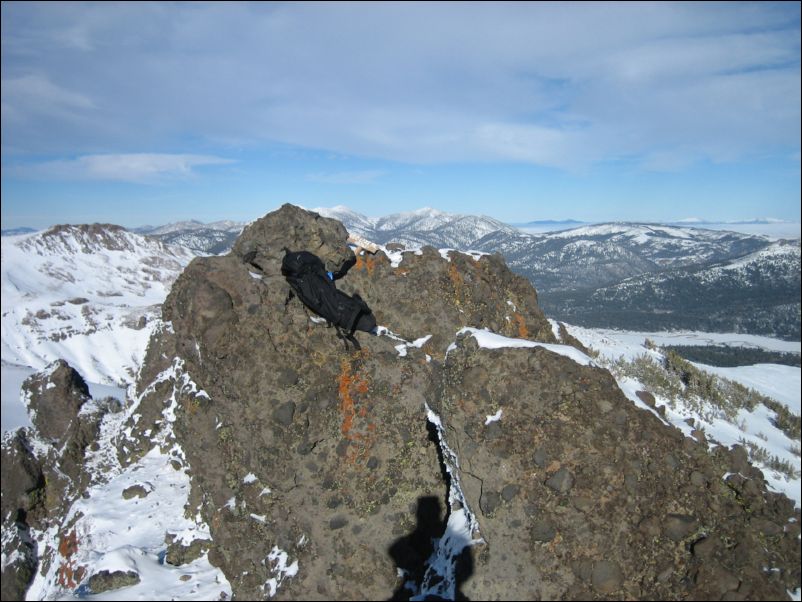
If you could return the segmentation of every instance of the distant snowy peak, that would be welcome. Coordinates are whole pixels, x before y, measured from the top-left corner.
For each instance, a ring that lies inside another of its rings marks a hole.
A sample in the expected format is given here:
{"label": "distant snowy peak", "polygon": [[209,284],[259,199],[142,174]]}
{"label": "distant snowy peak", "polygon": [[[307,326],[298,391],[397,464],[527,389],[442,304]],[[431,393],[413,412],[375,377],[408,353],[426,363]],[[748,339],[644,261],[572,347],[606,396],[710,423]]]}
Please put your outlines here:
{"label": "distant snowy peak", "polygon": [[[734,233],[718,230],[709,230],[692,226],[679,226],[622,222],[612,222],[585,226],[548,234],[544,236],[556,238],[602,237],[609,239],[620,238],[643,244],[655,239],[716,240],[730,237]],[[735,235],[747,238],[750,235]]]}
{"label": "distant snowy peak", "polygon": [[570,219],[556,220],[547,219],[543,220],[536,220],[520,223],[518,222],[509,224],[515,227],[522,228],[533,228],[548,227],[555,230],[557,227],[566,228],[577,227],[583,225],[585,222],[568,218]]}
{"label": "distant snowy peak", "polygon": [[1,233],[3,237],[4,236],[16,236],[20,235],[33,233],[37,231],[36,229],[28,227],[16,227],[18,228],[3,229]]}
{"label": "distant snowy peak", "polygon": [[349,231],[355,234],[366,236],[374,229],[375,223],[378,218],[371,218],[352,210],[345,206],[340,205],[330,208],[321,207],[310,210],[324,217],[335,219],[343,223]]}
{"label": "distant snowy peak", "polygon": [[196,220],[190,220],[157,227],[145,227],[135,230],[139,233],[159,240],[170,245],[180,245],[192,250],[197,255],[215,255],[227,253],[247,223],[225,220],[205,224]]}
{"label": "distant snowy peak", "polygon": [[341,205],[333,208],[317,208],[312,210],[321,215],[340,220],[350,232],[358,234],[381,244],[397,242],[410,246],[432,245],[438,247],[448,247],[466,249],[471,247],[473,243],[493,232],[499,232],[509,235],[521,234],[518,230],[491,217],[447,213],[431,208],[424,208],[413,211],[393,214],[380,217],[367,217]]}
{"label": "distant snowy peak", "polygon": [[750,224],[786,224],[791,223],[786,220],[768,217],[762,217],[746,220],[725,221],[707,220],[696,217],[690,217],[677,220],[670,223],[675,224],[714,224],[718,225],[725,224],[741,225]]}

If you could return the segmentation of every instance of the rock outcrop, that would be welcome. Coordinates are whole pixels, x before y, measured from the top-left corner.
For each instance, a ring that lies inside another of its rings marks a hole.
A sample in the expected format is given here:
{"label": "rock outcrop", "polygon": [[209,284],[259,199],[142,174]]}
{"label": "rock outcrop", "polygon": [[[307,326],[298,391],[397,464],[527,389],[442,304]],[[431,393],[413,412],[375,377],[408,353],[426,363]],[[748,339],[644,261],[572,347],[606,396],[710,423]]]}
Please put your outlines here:
{"label": "rock outcrop", "polygon": [[[105,405],[96,403],[90,396],[85,380],[66,361],[58,360],[41,372],[32,375],[23,383],[23,393],[34,428],[21,428],[4,435],[2,449],[2,496],[3,548],[2,596],[3,600],[22,599],[42,560],[31,536],[31,529],[43,531],[59,523],[71,503],[86,487],[89,479],[85,469],[85,451],[95,442]],[[65,584],[76,586],[80,578],[64,573]]]}
{"label": "rock outcrop", "polygon": [[[151,340],[139,378],[136,407],[118,440],[119,461],[130,466],[147,455],[157,441],[175,470],[191,474],[191,491],[185,513],[208,524],[211,536],[189,544],[165,533],[165,562],[179,565],[205,554],[224,574],[239,599],[409,599],[412,595],[433,599],[780,599],[800,584],[799,513],[787,498],[768,492],[760,471],[750,466],[742,449],[708,451],[707,446],[667,425],[656,412],[636,408],[623,394],[609,373],[595,365],[580,344],[560,345],[538,305],[536,291],[496,256],[422,251],[354,256],[342,224],[287,204],[247,227],[227,256],[195,258],[176,281],[163,307],[163,323]],[[286,249],[316,252],[333,272],[348,269],[337,288],[362,295],[381,325],[376,335],[357,332],[358,349],[292,297],[279,268]],[[19,510],[41,481],[22,438],[14,444],[20,488],[12,505]],[[90,591],[129,586],[134,577],[101,572],[73,577]],[[138,482],[117,494],[129,500],[151,500],[150,488]],[[51,432],[61,442],[75,433],[74,421]]]}
{"label": "rock outcrop", "polygon": [[[743,448],[709,454],[707,447],[674,428],[663,426],[655,415],[638,408],[626,399],[609,373],[538,349],[479,349],[472,337],[462,338],[447,358],[438,411],[449,418],[449,444],[460,452],[464,488],[469,505],[478,509],[481,531],[487,545],[473,547],[475,579],[468,580],[461,590],[470,599],[595,599],[601,597],[637,599],[693,599],[750,598],[782,599],[799,581],[798,544],[793,501],[766,491],[761,471],[748,465]],[[502,410],[500,420],[485,426],[486,415]]]}
{"label": "rock outcrop", "polygon": [[[452,251],[446,258],[433,249],[405,253],[397,266],[384,254],[353,256],[340,223],[288,205],[247,227],[228,256],[195,259],[177,280],[162,312],[172,327],[152,341],[139,388],[143,391],[179,357],[184,381],[196,384],[181,388],[175,429],[193,475],[192,501],[212,528],[210,559],[224,570],[237,597],[250,599],[274,594],[289,599],[377,599],[423,592],[483,598],[697,597],[780,597],[799,580],[797,541],[787,526],[794,504],[765,490],[758,474],[750,476],[760,494],[746,499],[740,485],[722,480],[730,454],[710,455],[706,449],[627,401],[607,371],[575,362],[545,349],[480,349],[471,333],[456,336],[467,325],[518,338],[554,344],[553,330],[538,307],[535,290],[494,256],[474,257]],[[381,337],[357,333],[361,351],[351,349],[289,293],[279,267],[286,248],[316,252],[333,271],[354,264],[337,287],[361,294],[385,329]],[[447,560],[456,566],[438,576],[428,561],[449,517],[459,510],[476,519],[477,531]],[[161,382],[143,400],[134,434],[158,429],[167,385]],[[758,517],[776,527],[770,539],[754,525]],[[453,486],[458,480],[462,497],[455,501]],[[432,415],[443,421],[441,430],[433,426]]]}

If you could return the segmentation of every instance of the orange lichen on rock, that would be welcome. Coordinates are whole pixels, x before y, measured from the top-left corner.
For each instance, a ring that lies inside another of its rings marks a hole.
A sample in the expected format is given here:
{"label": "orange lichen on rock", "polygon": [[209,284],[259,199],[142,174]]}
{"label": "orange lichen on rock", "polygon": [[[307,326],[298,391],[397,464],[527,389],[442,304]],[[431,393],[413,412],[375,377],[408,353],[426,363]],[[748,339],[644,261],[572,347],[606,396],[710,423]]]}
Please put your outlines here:
{"label": "orange lichen on rock", "polygon": [[517,328],[517,334],[518,338],[527,339],[529,338],[529,332],[525,322],[524,318],[521,314],[517,312],[513,312],[513,320],[515,321]]}
{"label": "orange lichen on rock", "polygon": [[456,263],[452,261],[449,263],[448,270],[448,276],[453,286],[456,304],[460,306],[464,295],[464,279],[457,268]]}
{"label": "orange lichen on rock", "polygon": [[340,410],[343,416],[341,427],[341,432],[345,440],[349,442],[345,457],[349,464],[356,464],[358,459],[366,457],[375,440],[375,423],[366,422],[369,414],[370,400],[366,398],[369,388],[369,382],[356,371],[352,370],[351,360],[345,359],[341,363],[341,369],[338,378],[338,392],[340,400]]}
{"label": "orange lichen on rock", "polygon": [[86,572],[83,566],[76,567],[75,562],[71,557],[77,552],[78,546],[78,541],[75,530],[69,533],[61,535],[58,549],[59,553],[64,559],[61,563],[57,571],[57,581],[60,586],[67,588],[73,588],[77,587]]}
{"label": "orange lichen on rock", "polygon": [[369,276],[372,276],[375,268],[376,262],[375,258],[371,255],[363,253],[356,256],[357,261],[354,267],[358,270],[366,270]]}

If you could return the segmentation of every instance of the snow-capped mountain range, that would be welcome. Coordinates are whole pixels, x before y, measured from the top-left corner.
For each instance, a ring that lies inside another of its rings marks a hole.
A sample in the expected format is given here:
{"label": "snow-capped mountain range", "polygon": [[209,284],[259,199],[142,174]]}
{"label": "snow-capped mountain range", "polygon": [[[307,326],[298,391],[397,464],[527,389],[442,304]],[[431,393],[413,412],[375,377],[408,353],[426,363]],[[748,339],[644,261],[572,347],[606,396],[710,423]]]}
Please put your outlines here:
{"label": "snow-capped mountain range", "polygon": [[242,222],[237,222],[225,220],[205,224],[195,220],[177,222],[157,227],[149,226],[144,226],[133,230],[134,232],[156,238],[164,243],[181,245],[190,249],[198,255],[213,255],[225,253],[229,250],[246,224]]}
{"label": "snow-capped mountain range", "polygon": [[171,245],[107,224],[56,226],[43,232],[2,237],[2,358],[4,363],[41,368],[60,357],[79,368],[88,380],[98,383],[119,385],[133,382],[151,333],[153,319],[160,316],[160,307],[173,281],[195,255],[190,250],[178,245]]}
{"label": "snow-capped mountain range", "polygon": [[[340,220],[349,231],[381,244],[400,243],[411,249],[427,245],[439,248],[471,249],[502,254],[513,270],[529,278],[539,292],[542,306],[550,316],[586,326],[653,329],[668,328],[740,331],[799,338],[799,244],[775,242],[773,237],[727,230],[724,225],[688,219],[674,224],[606,223],[590,225],[572,221],[567,229],[535,233],[529,222],[522,230],[488,217],[448,213],[429,208],[377,217],[369,217],[343,206],[313,209],[319,214]],[[183,244],[202,256],[226,253],[245,224],[227,221],[208,224],[192,221],[139,229],[163,242]],[[775,226],[779,220],[753,220],[746,226]],[[749,269],[719,271],[729,262]],[[759,260],[751,255],[763,251],[769,254]],[[713,307],[695,300],[715,299]],[[784,249],[780,254],[770,249]]]}
{"label": "snow-capped mountain range", "polygon": [[512,236],[520,233],[517,229],[490,217],[447,213],[429,208],[425,208],[410,212],[397,213],[381,217],[368,217],[353,211],[343,205],[332,208],[314,208],[315,213],[341,221],[349,231],[381,244],[392,242],[400,243],[410,247],[419,247],[428,245],[440,248],[444,247],[464,249],[472,248],[475,242],[489,234],[497,232]]}

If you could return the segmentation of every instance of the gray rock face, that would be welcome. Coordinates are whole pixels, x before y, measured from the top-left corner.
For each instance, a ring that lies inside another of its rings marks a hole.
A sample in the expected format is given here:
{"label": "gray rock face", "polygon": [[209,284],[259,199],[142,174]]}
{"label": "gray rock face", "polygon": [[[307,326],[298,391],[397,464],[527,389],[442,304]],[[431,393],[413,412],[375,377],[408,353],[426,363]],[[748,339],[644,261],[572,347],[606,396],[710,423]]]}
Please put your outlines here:
{"label": "gray rock face", "polygon": [[292,205],[285,205],[268,217],[258,220],[247,226],[232,248],[232,254],[262,273],[271,276],[280,275],[280,265],[285,253],[285,247],[292,251],[305,250],[314,253],[324,261],[327,269],[333,272],[339,272],[346,263],[355,261],[354,253],[347,245],[348,232],[340,222],[314,214]]}
{"label": "gray rock face", "polygon": [[[601,369],[580,365],[542,349],[481,349],[462,338],[448,355],[442,370],[447,376],[438,393],[437,411],[446,418],[449,447],[460,450],[463,485],[469,506],[479,509],[479,525],[488,546],[471,547],[474,574],[461,585],[461,592],[470,599],[594,599],[600,595],[618,598],[717,599],[735,582],[716,570],[715,577],[693,580],[702,567],[722,566],[742,584],[749,582],[749,597],[782,596],[782,586],[762,573],[761,565],[783,557],[785,584],[799,580],[798,545],[786,534],[774,536],[770,550],[760,546],[772,526],[755,520],[755,514],[797,516],[786,497],[767,492],[761,475],[750,471],[750,478],[708,479],[707,487],[700,487],[689,479],[690,474],[723,475],[731,463],[740,461],[724,449],[711,456],[705,446],[661,425],[652,413],[640,410],[625,398],[609,374]],[[715,556],[692,553],[693,543],[703,531],[719,541],[740,542],[737,547],[717,547]],[[487,492],[502,491],[511,482],[521,485],[518,494],[489,511],[484,502]],[[483,422],[503,403],[500,436],[489,437]],[[611,408],[602,416],[602,405]]]}
{"label": "gray rock face", "polygon": [[574,476],[564,467],[556,471],[546,482],[547,486],[556,492],[563,494],[568,493],[573,486],[574,482]]}
{"label": "gray rock face", "polygon": [[592,572],[591,579],[593,587],[597,592],[604,594],[611,594],[618,590],[622,586],[623,580],[623,573],[617,563],[606,560],[601,560],[594,565]]}
{"label": "gray rock face", "polygon": [[3,487],[2,496],[2,520],[16,520],[16,516],[19,511],[26,513],[32,508],[34,500],[30,499],[30,494],[44,485],[44,476],[40,464],[33,453],[25,430],[19,428],[4,439],[2,449],[2,463],[0,467]]}
{"label": "gray rock face", "polygon": [[[238,599],[262,599],[266,581],[280,577],[275,549],[298,563],[298,574],[282,579],[278,595],[287,599],[381,599],[410,597],[398,572],[420,579],[447,517],[450,478],[441,467],[443,452],[427,424],[426,403],[442,420],[445,443],[459,457],[459,476],[467,507],[475,514],[484,543],[467,548],[453,582],[457,594],[473,599],[591,599],[597,596],[670,599],[719,597],[721,577],[695,580],[709,560],[691,552],[695,531],[687,532],[687,550],[662,530],[668,515],[691,515],[722,541],[742,541],[737,549],[718,547],[714,561],[750,587],[750,597],[776,598],[798,581],[799,550],[794,539],[778,534],[769,549],[757,543],[765,534],[749,527],[755,513],[781,525],[794,512],[759,481],[709,479],[709,487],[697,487],[689,474],[721,475],[731,460],[727,451],[714,455],[627,400],[606,370],[580,364],[542,348],[483,350],[472,335],[455,336],[464,326],[485,327],[504,335],[554,343],[551,327],[538,307],[535,290],[492,255],[478,259],[452,252],[448,261],[433,249],[407,254],[396,268],[383,253],[360,256],[337,287],[364,297],[379,323],[409,341],[432,335],[420,349],[408,345],[401,357],[395,338],[357,333],[361,351],[347,346],[296,299],[287,302],[289,287],[279,271],[284,247],[314,251],[334,269],[355,261],[341,224],[288,205],[247,227],[228,256],[196,258],[177,280],[162,310],[171,325],[152,339],[137,389],[148,392],[138,407],[139,421],[128,425],[140,441],[135,454],[146,453],[152,433],[158,431],[165,400],[175,392],[178,404],[174,429],[192,472],[191,512],[199,511],[212,530],[209,559],[225,572]],[[151,384],[170,365],[198,387]],[[781,567],[781,579],[767,579],[763,566]],[[499,408],[504,410],[499,421],[484,424]]]}
{"label": "gray rock face", "polygon": [[54,448],[59,449],[58,468],[80,487],[86,448],[97,438],[100,419],[102,414],[107,408],[97,404],[86,405],[91,399],[87,385],[82,376],[63,360],[58,360],[44,370],[29,377],[23,384],[22,388],[26,398],[33,423],[38,433],[53,444]]}

